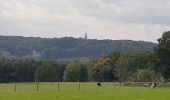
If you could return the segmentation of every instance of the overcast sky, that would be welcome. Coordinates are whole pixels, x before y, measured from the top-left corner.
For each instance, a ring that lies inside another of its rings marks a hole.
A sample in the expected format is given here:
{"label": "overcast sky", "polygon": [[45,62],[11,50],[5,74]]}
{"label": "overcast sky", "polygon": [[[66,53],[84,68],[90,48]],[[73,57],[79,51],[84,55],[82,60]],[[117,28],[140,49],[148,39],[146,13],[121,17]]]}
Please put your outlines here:
{"label": "overcast sky", "polygon": [[127,39],[140,40],[151,41],[156,42],[159,37],[161,36],[164,31],[168,31],[170,28],[170,0],[0,0],[0,35],[8,35],[46,37],[62,37],[67,36],[80,37],[84,37],[84,33],[87,32],[88,38],[107,39]]}

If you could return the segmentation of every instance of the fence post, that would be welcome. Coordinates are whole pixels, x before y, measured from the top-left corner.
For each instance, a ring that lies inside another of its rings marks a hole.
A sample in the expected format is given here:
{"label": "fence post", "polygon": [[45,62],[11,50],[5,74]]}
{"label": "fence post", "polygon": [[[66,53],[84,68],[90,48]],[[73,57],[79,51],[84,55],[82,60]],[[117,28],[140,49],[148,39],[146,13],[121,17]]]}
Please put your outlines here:
{"label": "fence post", "polygon": [[39,83],[40,82],[36,81],[36,87],[37,93],[39,90]]}
{"label": "fence post", "polygon": [[16,81],[14,84],[14,92],[16,92]]}
{"label": "fence post", "polygon": [[113,82],[114,87],[115,89],[115,84],[116,84],[114,80]]}
{"label": "fence post", "polygon": [[165,80],[163,80],[163,86],[165,89]]}
{"label": "fence post", "polygon": [[59,90],[59,80],[58,82],[58,92]]}
{"label": "fence post", "polygon": [[97,91],[98,89],[98,85],[96,85],[97,87]]}
{"label": "fence post", "polygon": [[79,91],[80,89],[80,81],[78,81],[79,87]]}
{"label": "fence post", "polygon": [[132,78],[132,84],[131,82],[132,88],[134,86],[134,82]]}

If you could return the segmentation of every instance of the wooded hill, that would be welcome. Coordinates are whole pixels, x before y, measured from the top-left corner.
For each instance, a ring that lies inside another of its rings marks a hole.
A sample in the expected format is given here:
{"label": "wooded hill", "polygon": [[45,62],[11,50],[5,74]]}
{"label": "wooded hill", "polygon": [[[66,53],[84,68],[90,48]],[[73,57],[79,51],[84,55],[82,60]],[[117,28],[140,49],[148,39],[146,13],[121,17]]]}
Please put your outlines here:
{"label": "wooded hill", "polygon": [[136,50],[144,50],[148,51],[153,50],[156,44],[151,42],[138,41],[126,40],[103,40],[91,39],[75,38],[71,37],[55,38],[47,38],[31,37],[11,36],[0,36],[0,57],[5,57],[26,58],[28,57],[32,58],[53,59],[72,59],[89,58],[93,58],[108,54],[108,53],[119,50],[127,51]]}

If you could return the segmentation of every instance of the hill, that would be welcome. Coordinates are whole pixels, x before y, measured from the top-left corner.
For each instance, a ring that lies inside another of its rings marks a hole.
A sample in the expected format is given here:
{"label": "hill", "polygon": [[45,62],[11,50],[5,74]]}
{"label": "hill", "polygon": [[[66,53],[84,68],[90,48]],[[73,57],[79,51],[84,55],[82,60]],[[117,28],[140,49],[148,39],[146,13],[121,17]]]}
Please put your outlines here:
{"label": "hill", "polygon": [[144,50],[148,51],[153,50],[156,44],[151,42],[138,41],[126,40],[103,40],[89,39],[75,38],[71,37],[55,38],[47,38],[31,37],[11,36],[0,36],[0,56],[3,57],[11,57],[22,58],[29,57],[47,59],[70,59],[89,58],[94,58],[103,55],[107,54],[113,51],[120,50],[126,51],[133,50]]}

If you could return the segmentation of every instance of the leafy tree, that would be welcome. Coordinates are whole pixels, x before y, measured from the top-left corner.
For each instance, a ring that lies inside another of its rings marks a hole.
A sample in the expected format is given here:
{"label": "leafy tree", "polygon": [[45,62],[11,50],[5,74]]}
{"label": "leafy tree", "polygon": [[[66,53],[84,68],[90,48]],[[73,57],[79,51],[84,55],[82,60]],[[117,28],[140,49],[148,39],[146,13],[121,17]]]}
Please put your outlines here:
{"label": "leafy tree", "polygon": [[96,81],[113,81],[113,80],[115,77],[113,71],[114,73],[113,68],[113,67],[111,63],[112,63],[110,58],[108,57],[101,57],[97,59],[95,63],[94,61],[94,64],[90,65],[89,69],[90,71],[91,80]]}
{"label": "leafy tree", "polygon": [[2,59],[0,62],[0,82],[9,82],[14,81],[13,78],[14,69],[13,66],[13,61],[8,59]]}
{"label": "leafy tree", "polygon": [[137,72],[137,80],[139,81],[150,82],[154,80],[155,76],[155,74],[153,70],[143,69],[139,69]]}
{"label": "leafy tree", "polygon": [[34,75],[36,71],[36,61],[35,61],[32,59],[26,59],[22,60],[19,60],[15,61],[14,67],[15,73],[14,72],[15,80],[15,81],[26,82],[30,82],[34,81]]}
{"label": "leafy tree", "polygon": [[155,60],[154,58],[155,65],[157,72],[160,72],[163,76],[163,77],[167,79],[170,78],[170,31],[167,31],[166,33],[165,31],[160,39],[158,39],[158,43],[154,50],[155,56],[154,55]]}
{"label": "leafy tree", "polygon": [[105,66],[101,69],[100,74],[101,79],[105,80],[106,81],[112,81],[114,77],[112,68],[111,67],[107,65],[108,66]]}
{"label": "leafy tree", "polygon": [[72,62],[68,64],[65,71],[64,72],[64,77],[63,75],[64,81],[74,81],[72,82],[81,81],[87,81],[88,75],[87,69],[82,63],[75,61],[77,62]]}
{"label": "leafy tree", "polygon": [[136,73],[138,69],[142,69],[149,68],[150,66],[150,62],[149,55],[150,57],[150,52],[140,51],[129,51],[125,52],[121,52],[119,57],[116,61],[116,65],[115,63],[117,74],[118,72],[118,76],[120,80],[120,81],[127,80],[136,79],[135,74]]}
{"label": "leafy tree", "polygon": [[[36,61],[32,59],[9,59],[3,58],[1,59],[0,60],[0,82],[30,82],[35,81],[35,79],[39,81],[62,81],[63,74],[66,67],[66,63],[64,62],[63,62],[58,65],[56,61],[46,61],[48,60],[42,61]],[[83,68],[82,67],[81,75],[84,75],[85,72]],[[38,69],[37,67],[38,65]]]}
{"label": "leafy tree", "polygon": [[35,77],[36,81],[51,82],[55,81],[59,81],[60,72],[58,64],[54,61],[45,61],[41,62],[38,66],[35,74]]}

